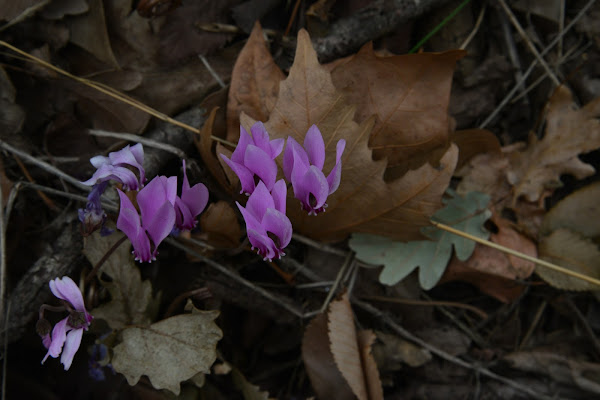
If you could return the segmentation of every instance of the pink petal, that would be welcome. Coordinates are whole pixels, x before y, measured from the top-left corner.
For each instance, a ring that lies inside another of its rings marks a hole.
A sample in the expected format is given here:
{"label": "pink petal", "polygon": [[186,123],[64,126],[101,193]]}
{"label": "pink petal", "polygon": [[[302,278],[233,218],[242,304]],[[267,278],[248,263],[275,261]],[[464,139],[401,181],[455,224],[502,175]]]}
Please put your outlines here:
{"label": "pink petal", "polygon": [[142,228],[139,214],[127,196],[122,191],[118,190],[120,198],[120,210],[117,222],[117,228],[126,234],[133,246],[136,259],[143,261],[150,261],[152,257],[151,252],[149,239],[144,229]]}
{"label": "pink petal", "polygon": [[288,245],[291,240],[292,234],[292,225],[290,221],[286,215],[274,209],[268,209],[266,212],[262,222],[263,227],[269,232],[271,232],[276,235],[279,239],[279,250],[283,249]]}
{"label": "pink petal", "polygon": [[106,164],[110,164],[110,160],[109,157],[102,156],[98,155],[100,156],[95,156],[90,159],[90,163],[96,168],[98,168],[103,165]]}
{"label": "pink petal", "polygon": [[[142,162],[137,161],[140,154],[139,149],[136,149],[137,157],[133,154],[128,144],[126,147],[118,151],[109,153],[108,157],[110,158],[111,164],[115,166],[119,166],[128,165],[134,167],[139,170],[140,176],[140,181],[143,182],[145,181],[145,172],[142,164],[143,162],[143,149],[141,153]],[[140,146],[142,144],[137,144]]]}
{"label": "pink petal", "polygon": [[286,207],[287,187],[285,181],[281,179],[276,182],[271,192],[272,197],[274,204],[275,209],[276,209],[284,214],[286,213]]}
{"label": "pink petal", "polygon": [[275,139],[271,141],[270,142],[271,158],[274,159],[282,152],[285,142],[286,141],[282,138],[279,139]]}
{"label": "pink petal", "polygon": [[[329,185],[321,170],[315,166],[311,166],[304,176],[302,177],[294,188],[295,197],[299,199],[304,205],[305,209],[313,211],[320,209],[326,202],[329,192]],[[310,193],[315,197],[315,204],[310,204]],[[296,187],[298,188],[298,192],[296,192]]]}
{"label": "pink petal", "polygon": [[204,184],[200,183],[190,187],[186,172],[185,163],[185,159],[183,162],[183,175],[184,177],[182,187],[181,201],[188,207],[194,218],[203,211],[207,204],[209,195],[208,190]]}
{"label": "pink petal", "polygon": [[165,202],[169,202],[170,204],[174,204],[176,195],[176,176],[174,181],[164,176],[157,176],[148,183],[137,195],[137,201],[140,209],[142,221],[150,220],[160,207],[162,207]]}
{"label": "pink petal", "polygon": [[292,174],[294,166],[297,161],[301,163],[300,165],[305,165],[308,169],[309,162],[306,153],[300,144],[296,142],[293,137],[289,136],[287,140],[287,144],[284,152],[283,163],[283,169],[284,175],[287,181],[290,182],[292,181]]}
{"label": "pink petal", "polygon": [[341,179],[341,170],[342,168],[341,157],[344,151],[346,142],[342,139],[337,142],[336,148],[336,163],[329,175],[328,174],[327,180],[329,187],[329,194],[334,193],[338,189]]}
{"label": "pink petal", "polygon": [[231,157],[232,161],[238,164],[243,164],[245,152],[248,145],[254,143],[252,138],[240,124],[240,137],[236,147]]}
{"label": "pink petal", "polygon": [[143,220],[143,225],[154,244],[155,248],[167,237],[172,230],[174,226],[176,218],[174,207],[169,202],[165,202],[150,218],[149,221]]}
{"label": "pink petal", "polygon": [[262,221],[263,216],[268,208],[275,208],[274,201],[269,191],[265,185],[261,180],[257,186],[253,193],[247,201],[246,208],[258,221]]}
{"label": "pink petal", "polygon": [[257,249],[259,254],[266,260],[272,260],[276,255],[276,247],[272,239],[265,234],[251,229],[247,229],[248,238],[253,247]]}
{"label": "pink petal", "polygon": [[271,157],[271,150],[270,146],[269,135],[263,123],[258,120],[251,128],[252,137],[254,145],[258,147],[264,151]]}
{"label": "pink petal", "polygon": [[68,301],[77,311],[86,312],[83,298],[81,292],[79,288],[73,280],[70,277],[66,276],[61,279],[57,278],[49,282],[49,285],[52,292],[56,297]]}
{"label": "pink petal", "polygon": [[250,194],[255,190],[254,176],[253,172],[252,172],[242,164],[239,164],[229,159],[221,153],[221,157],[228,165],[238,177],[240,180],[241,185],[241,189],[240,193]]}
{"label": "pink petal", "polygon": [[116,167],[109,164],[104,164],[100,166],[89,180],[82,182],[85,185],[91,186],[111,179],[123,183],[128,189],[137,190],[139,186],[138,180],[134,173],[128,169],[123,167]]}
{"label": "pink petal", "polygon": [[316,125],[312,125],[309,129],[305,137],[304,143],[304,147],[307,153],[310,164],[314,165],[321,170],[322,170],[324,164],[325,156],[325,147],[322,135],[320,131]]}
{"label": "pink petal", "polygon": [[69,369],[72,363],[75,354],[79,348],[81,343],[83,333],[83,329],[75,329],[70,331],[67,335],[61,357],[61,362],[64,366],[65,371]]}
{"label": "pink petal", "polygon": [[264,150],[254,145],[248,145],[244,159],[244,164],[248,169],[259,177],[266,185],[267,189],[271,190],[275,182],[277,174],[277,168],[276,164]]}
{"label": "pink petal", "polygon": [[261,232],[266,235],[266,231],[262,228],[260,221],[245,208],[240,205],[239,202],[236,202],[237,206],[241,213],[244,219],[246,224],[247,230],[253,230]]}
{"label": "pink petal", "polygon": [[51,342],[46,355],[42,361],[42,365],[49,356],[56,358],[61,353],[63,345],[66,339],[67,326],[68,318],[65,318],[57,323],[54,327],[52,333],[52,337]]}

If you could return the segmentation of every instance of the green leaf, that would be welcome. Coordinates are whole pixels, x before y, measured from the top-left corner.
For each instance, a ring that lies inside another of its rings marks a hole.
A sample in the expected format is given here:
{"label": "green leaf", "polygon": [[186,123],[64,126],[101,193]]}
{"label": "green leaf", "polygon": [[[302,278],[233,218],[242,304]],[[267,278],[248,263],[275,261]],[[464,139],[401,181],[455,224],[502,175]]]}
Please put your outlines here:
{"label": "green leaf", "polygon": [[202,311],[193,309],[192,313],[172,317],[146,327],[132,327],[122,330],[123,341],[113,349],[112,365],[116,371],[123,374],[130,385],[135,385],[143,374],[148,376],[152,385],[157,389],[167,389],[178,395],[180,391],[180,382],[190,379],[200,372],[206,373],[210,372],[210,368],[216,358],[216,344],[222,337],[222,332],[214,321],[219,315],[218,311]]}
{"label": "green leaf", "polygon": [[[111,301],[93,310],[93,316],[106,320],[110,327],[117,330],[131,324],[148,325],[154,317],[158,308],[159,296],[152,296],[152,284],[148,281],[142,281],[140,272],[133,260],[130,250],[130,244],[126,241],[120,245],[107,259],[100,269],[99,274],[103,273],[110,277],[111,281],[101,281],[111,295]],[[93,266],[99,261],[123,235],[119,232],[103,238],[98,231],[86,238],[83,252]]]}
{"label": "green leaf", "polygon": [[[368,263],[385,265],[379,277],[380,282],[387,285],[394,285],[411,273],[415,268],[419,267],[419,280],[423,289],[431,289],[441,278],[451,256],[453,246],[459,259],[463,261],[470,257],[475,247],[475,242],[433,227],[424,227],[421,232],[432,240],[404,242],[395,242],[388,238],[374,235],[354,233],[349,243],[350,248],[356,252],[358,258]],[[445,207],[439,210],[433,215],[432,220],[448,225],[454,228],[486,240],[490,233],[482,226],[491,215],[491,211],[486,208],[490,199],[489,195],[479,192],[469,192],[464,198],[457,195],[454,191],[448,190],[450,197],[444,200]]]}

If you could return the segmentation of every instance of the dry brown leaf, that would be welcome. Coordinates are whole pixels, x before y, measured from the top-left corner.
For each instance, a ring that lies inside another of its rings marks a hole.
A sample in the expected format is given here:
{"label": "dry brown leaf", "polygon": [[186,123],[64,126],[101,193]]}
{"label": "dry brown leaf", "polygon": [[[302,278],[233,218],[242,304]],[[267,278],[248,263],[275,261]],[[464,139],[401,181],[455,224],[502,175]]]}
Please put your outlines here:
{"label": "dry brown leaf", "polygon": [[501,149],[500,142],[492,132],[484,129],[463,129],[465,130],[454,131],[450,133],[449,140],[457,145],[459,149],[459,158],[456,169],[459,170],[470,160],[475,156],[481,154],[501,154]]}
{"label": "dry brown leaf", "polygon": [[239,245],[242,232],[237,217],[237,210],[234,210],[229,204],[224,201],[217,201],[219,202],[210,204],[206,211],[203,212],[200,218],[201,233],[198,236],[212,246],[218,248],[232,248]]}
{"label": "dry brown leaf", "polygon": [[307,328],[303,340],[302,349],[303,357],[307,371],[318,397],[324,399],[343,399],[376,400],[383,399],[383,393],[376,363],[371,351],[371,347],[376,337],[372,331],[356,331],[353,314],[348,296],[345,292],[340,299],[332,302],[326,314],[322,314],[313,319]]}
{"label": "dry brown leaf", "polygon": [[[325,172],[330,171],[335,161],[335,147],[339,139],[346,139],[346,147],[342,159],[343,166],[341,183],[336,193],[329,197],[327,211],[316,216],[309,216],[298,207],[297,201],[292,198],[292,190],[288,191],[288,214],[295,230],[318,240],[331,241],[344,239],[350,232],[362,232],[388,236],[396,240],[406,241],[422,238],[420,228],[428,224],[429,218],[441,205],[441,197],[447,187],[457,160],[457,147],[452,145],[442,158],[438,169],[426,164],[405,174],[402,178],[389,183],[384,182],[383,176],[386,165],[385,160],[373,161],[367,141],[374,119],[368,119],[360,125],[353,121],[355,107],[346,103],[343,96],[333,85],[330,74],[319,64],[307,32],[302,29],[298,35],[298,42],[294,64],[287,79],[281,82],[278,100],[268,121],[265,125],[272,138],[286,138],[290,135],[301,144],[309,127],[316,123],[323,135],[326,151]],[[246,116],[242,116],[242,124],[249,128],[253,121]]]}
{"label": "dry brown leaf", "polygon": [[89,0],[89,11],[85,14],[69,18],[68,21],[71,32],[70,41],[88,51],[101,61],[115,68],[119,69],[119,64],[113,52],[107,30],[103,3],[102,0]]}
{"label": "dry brown leaf", "polygon": [[387,158],[387,167],[394,170],[394,176],[399,176],[428,162],[433,163],[439,161],[433,157],[433,150],[438,150],[437,154],[441,156],[440,148],[445,149],[448,144],[448,106],[453,73],[456,61],[467,53],[462,50],[454,50],[443,53],[429,53],[384,57],[378,56],[374,53],[372,43],[368,43],[355,55],[345,63],[337,66],[332,72],[331,77],[336,88],[344,94],[349,102],[357,105],[355,120],[360,124],[375,114],[376,120],[369,141],[369,146],[373,151],[373,158],[377,160]]}
{"label": "dry brown leaf", "polygon": [[[600,251],[596,245],[579,234],[566,229],[558,229],[548,236],[543,238],[539,244],[539,252],[540,258],[585,275],[596,279],[600,279]],[[536,273],[551,285],[560,289],[581,291],[588,290],[598,290],[598,286],[578,278],[572,277],[559,272],[554,271],[542,266],[536,266]]]}
{"label": "dry brown leaf", "polygon": [[557,204],[544,216],[542,227],[542,233],[547,234],[559,228],[565,228],[581,234],[587,238],[594,238],[600,236],[600,204],[598,200],[600,197],[600,182],[596,182],[572,193]]}
{"label": "dry brown leaf", "polygon": [[327,318],[326,314],[320,314],[309,323],[304,334],[302,344],[302,356],[306,370],[313,387],[319,398],[323,399],[342,400],[351,400],[355,399],[354,394],[336,366],[331,351],[328,337],[327,322]]}
{"label": "dry brown leaf", "polygon": [[515,152],[510,155],[510,164],[507,174],[508,181],[514,186],[513,193],[513,203],[521,196],[525,196],[531,202],[537,201],[546,189],[553,189],[561,186],[560,175],[569,174],[581,179],[594,174],[595,170],[592,166],[581,161],[577,155],[600,148],[600,122],[597,118],[600,114],[600,98],[594,100],[582,108],[577,109],[569,89],[561,85],[548,101],[546,121],[546,131],[544,136],[540,141],[532,134],[527,148],[523,151]]}
{"label": "dry brown leaf", "polygon": [[234,142],[240,137],[240,113],[242,112],[259,121],[266,121],[270,114],[276,102],[279,90],[279,83],[286,77],[275,63],[266,45],[261,27],[257,20],[246,44],[240,53],[234,66],[231,81],[227,105],[227,139]]}
{"label": "dry brown leaf", "polygon": [[372,400],[379,399],[384,399],[382,385],[377,364],[372,353],[372,346],[376,339],[377,338],[374,332],[370,330],[362,330],[358,332],[358,344],[362,363],[362,367],[364,372],[366,385],[367,385],[368,398]]}
{"label": "dry brown leaf", "polygon": [[330,304],[328,314],[328,327],[329,337],[331,344],[331,351],[337,367],[355,395],[361,400],[368,400],[368,392],[365,375],[361,361],[361,354],[359,350],[358,338],[354,322],[353,312],[346,292],[340,300],[334,301]]}
{"label": "dry brown leaf", "polygon": [[[535,268],[535,264],[492,248],[478,244],[470,258],[465,263],[453,257],[441,280],[443,282],[457,280],[468,282],[479,288],[482,292],[494,297],[503,302],[509,302],[515,300],[523,291],[526,287],[515,282],[516,279],[524,279],[530,276]],[[490,241],[520,252],[533,257],[537,257],[537,251],[535,243],[515,230],[512,223],[494,214],[491,219],[499,231],[490,235]]]}
{"label": "dry brown leaf", "polygon": [[398,336],[378,331],[376,333],[378,342],[373,345],[373,354],[378,366],[382,372],[392,372],[401,370],[404,364],[414,368],[422,366],[431,360],[432,356],[430,352]]}

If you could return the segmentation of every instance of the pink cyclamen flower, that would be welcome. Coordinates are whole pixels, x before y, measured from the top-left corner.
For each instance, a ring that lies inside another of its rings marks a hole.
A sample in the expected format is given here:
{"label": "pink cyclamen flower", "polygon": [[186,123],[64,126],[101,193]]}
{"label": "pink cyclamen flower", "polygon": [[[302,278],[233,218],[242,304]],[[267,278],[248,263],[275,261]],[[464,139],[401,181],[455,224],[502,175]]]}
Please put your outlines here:
{"label": "pink cyclamen flower", "polygon": [[205,185],[198,183],[191,188],[185,170],[185,161],[183,161],[184,174],[181,197],[177,196],[177,176],[170,177],[162,176],[156,177],[137,194],[137,199],[140,215],[126,194],[118,190],[121,205],[119,216],[117,220],[117,228],[124,232],[132,243],[136,261],[149,262],[155,260],[159,244],[170,234],[174,227],[184,231],[194,228],[196,224],[196,218],[206,207],[208,200],[208,190]]}
{"label": "pink cyclamen flower", "polygon": [[209,196],[207,187],[200,182],[192,187],[190,187],[186,172],[186,164],[184,159],[183,161],[183,180],[181,196],[175,199],[176,223],[177,228],[183,230],[191,230],[197,225],[196,216],[200,214],[207,205]]}
{"label": "pink cyclamen flower", "polygon": [[322,135],[316,125],[311,125],[305,137],[304,148],[290,136],[288,138],[283,160],[283,170],[286,179],[292,183],[295,197],[300,200],[302,208],[312,215],[325,211],[327,197],[336,191],[339,186],[341,178],[341,159],[346,143],[343,138],[338,141],[336,147],[336,164],[326,178],[322,171],[325,159],[325,147]]}
{"label": "pink cyclamen flower", "polygon": [[292,226],[290,221],[286,215],[286,202],[287,188],[284,180],[282,179],[274,184],[271,194],[264,183],[260,181],[251,195],[248,200],[245,208],[236,202],[239,209],[243,216],[246,223],[247,234],[253,250],[255,247],[258,253],[266,260],[271,260],[276,257],[279,258],[284,255],[283,249],[289,244],[292,234]]}
{"label": "pink cyclamen flower", "polygon": [[277,166],[274,160],[283,150],[284,140],[280,139],[270,140],[269,135],[262,122],[256,122],[251,129],[252,136],[250,136],[244,128],[240,125],[240,138],[236,147],[230,159],[221,154],[222,158],[240,179],[242,189],[240,193],[252,194],[256,186],[254,177],[256,176],[263,181],[268,190],[272,190],[276,180],[277,174]]}
{"label": "pink cyclamen flower", "polygon": [[150,262],[156,259],[158,245],[167,237],[174,227],[176,216],[174,207],[177,188],[177,177],[157,176],[137,194],[137,202],[141,213],[141,217],[131,201],[126,194],[119,190],[120,202],[120,210],[117,222],[117,228],[126,234],[133,246],[133,253],[137,261]]}
{"label": "pink cyclamen flower", "polygon": [[50,289],[56,297],[68,303],[67,308],[71,314],[57,323],[53,328],[51,336],[47,334],[42,338],[43,344],[49,350],[42,361],[42,365],[49,356],[56,358],[61,354],[61,361],[66,371],[70,368],[75,354],[79,348],[82,340],[83,330],[87,330],[93,318],[90,314],[86,311],[82,295],[78,287],[71,278],[66,276],[61,279],[57,278],[49,282]]}
{"label": "pink cyclamen flower", "polygon": [[[114,180],[123,184],[124,190],[137,190],[141,188],[145,182],[145,171],[143,167],[144,153],[142,145],[139,143],[133,146],[128,145],[124,148],[116,152],[109,153],[108,157],[100,156],[95,156],[89,160],[97,170],[90,179],[81,183],[90,186],[109,180]],[[138,170],[139,174],[139,180],[131,169],[127,167],[132,167]]]}

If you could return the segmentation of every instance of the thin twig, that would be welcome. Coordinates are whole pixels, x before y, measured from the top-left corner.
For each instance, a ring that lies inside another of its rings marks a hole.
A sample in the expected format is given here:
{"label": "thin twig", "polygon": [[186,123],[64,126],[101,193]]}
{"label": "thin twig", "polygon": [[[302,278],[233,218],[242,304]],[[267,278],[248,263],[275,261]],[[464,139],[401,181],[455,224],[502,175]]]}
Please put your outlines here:
{"label": "thin twig", "polygon": [[[516,92],[520,87],[523,81],[525,81],[534,69],[538,62],[537,59],[532,61],[532,62],[528,68],[523,74],[523,78],[516,83],[490,115],[479,125],[479,128],[485,128],[490,122],[494,120],[499,113],[513,97]],[[586,14],[590,7],[594,4],[596,0],[588,0],[588,2],[565,28],[561,34],[557,35],[544,50],[539,53],[543,56],[552,49],[573,26]]]}
{"label": "thin twig", "polygon": [[227,268],[180,243],[176,240],[172,238],[168,238],[164,240],[171,245],[197,258],[202,262],[206,264],[239,283],[257,292],[266,298],[277,304],[293,314],[301,318],[303,317],[303,313],[295,307],[278,298],[268,291],[255,285]]}
{"label": "thin twig", "polygon": [[592,344],[598,356],[600,355],[600,342],[586,318],[581,312],[568,294],[565,299],[567,305],[582,326],[585,332]]}
{"label": "thin twig", "polygon": [[348,267],[352,264],[353,252],[349,252],[346,257],[342,266],[338,272],[336,279],[333,286],[331,287],[327,296],[321,307],[320,311],[322,314],[326,310],[338,287]]}
{"label": "thin twig", "polygon": [[328,245],[315,241],[309,238],[293,232],[292,238],[295,240],[323,251],[341,256],[346,257],[348,252]]}
{"label": "thin twig", "polygon": [[91,280],[95,277],[100,268],[106,261],[122,243],[124,243],[127,238],[128,237],[124,235],[114,243],[96,264],[93,268],[87,275],[84,281],[84,285],[89,284]]}
{"label": "thin twig", "polygon": [[463,42],[459,47],[459,48],[463,50],[467,47],[478,32],[484,18],[487,7],[487,3],[484,3],[482,6],[474,27],[470,34],[469,35]]}
{"label": "thin twig", "polygon": [[66,181],[80,189],[87,191],[91,191],[91,187],[84,185],[76,179],[48,163],[41,161],[25,152],[18,149],[1,140],[0,141],[0,147],[20,157],[25,160],[58,177]]}
{"label": "thin twig", "polygon": [[423,300],[400,298],[394,298],[382,296],[361,296],[361,299],[371,300],[385,302],[401,304],[421,306],[444,306],[456,308],[462,308],[471,311],[476,314],[480,317],[484,319],[488,318],[488,315],[482,310],[472,305],[455,302],[445,301],[427,300]]}
{"label": "thin twig", "polygon": [[402,337],[418,345],[445,360],[462,367],[473,370],[480,374],[508,385],[537,399],[552,400],[552,397],[538,392],[530,388],[508,378],[499,375],[482,366],[470,363],[452,355],[428,343],[414,335],[399,325],[389,316],[368,303],[352,298],[351,302],[377,318],[381,320]]}
{"label": "thin twig", "polygon": [[547,301],[543,300],[537,310],[533,320],[531,324],[521,342],[517,349],[520,350],[526,345],[538,324],[545,309],[547,305]]}
{"label": "thin twig", "polygon": [[[201,134],[200,130],[177,120],[166,115],[112,88],[97,82],[74,75],[45,61],[26,52],[4,41],[0,40],[0,45],[6,47],[51,70],[76,81],[123,102],[124,103],[143,111],[157,118],[197,134]],[[235,147],[235,145],[221,138],[211,135],[211,139],[227,145]]]}
{"label": "thin twig", "polygon": [[504,0],[499,0],[499,2],[507,16],[508,16],[511,22],[527,45],[529,49],[533,54],[538,61],[543,67],[548,75],[556,86],[560,86],[560,80],[556,77],[554,73],[534,45],[527,35],[512,11],[508,6]]}
{"label": "thin twig", "polygon": [[3,195],[0,189],[0,321],[4,319],[5,295],[7,275],[6,274],[7,269],[6,266],[6,244],[5,239],[6,235],[5,228],[8,224],[8,217],[10,216],[4,214]]}
{"label": "thin twig", "polygon": [[208,61],[205,56],[200,54],[198,57],[202,62],[211,75],[217,82],[220,86],[220,87],[225,89],[226,85],[217,73],[212,67]]}
{"label": "thin twig", "polygon": [[128,133],[111,132],[102,130],[90,129],[88,131],[90,135],[101,137],[111,137],[133,142],[137,142],[149,147],[150,147],[166,151],[171,153],[182,159],[186,159],[188,158],[185,152],[178,148],[174,146],[137,135]]}
{"label": "thin twig", "polygon": [[[506,44],[510,60],[514,68],[514,77],[517,82],[522,82],[522,85],[520,85],[521,92],[520,96],[524,96],[525,88],[525,82],[526,81],[522,80],[523,74],[522,66],[519,57],[518,52],[515,45],[513,35],[510,29],[510,25],[506,15],[499,12],[500,20],[503,34]],[[528,99],[526,98],[526,102],[529,103]],[[544,74],[544,79],[546,76]]]}
{"label": "thin twig", "polygon": [[482,239],[440,223],[430,220],[431,223],[438,228],[465,238],[472,240],[476,242],[503,252],[548,268],[554,271],[562,273],[573,277],[578,278],[590,283],[600,286],[600,280],[579,273],[551,263],[525,254],[493,242]]}

